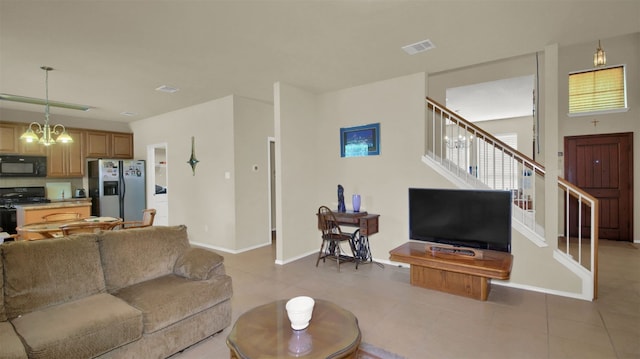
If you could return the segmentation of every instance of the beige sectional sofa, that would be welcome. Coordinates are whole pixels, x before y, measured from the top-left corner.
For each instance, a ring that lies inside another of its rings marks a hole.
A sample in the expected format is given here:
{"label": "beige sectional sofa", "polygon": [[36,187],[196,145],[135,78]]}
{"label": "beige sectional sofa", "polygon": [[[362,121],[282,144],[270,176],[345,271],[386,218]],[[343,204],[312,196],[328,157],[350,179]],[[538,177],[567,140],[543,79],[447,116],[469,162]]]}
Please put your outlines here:
{"label": "beige sectional sofa", "polygon": [[224,329],[231,324],[232,279],[225,274],[222,257],[212,251],[189,246],[186,226],[175,226],[99,232],[46,240],[11,242],[0,245],[0,358],[164,358]]}

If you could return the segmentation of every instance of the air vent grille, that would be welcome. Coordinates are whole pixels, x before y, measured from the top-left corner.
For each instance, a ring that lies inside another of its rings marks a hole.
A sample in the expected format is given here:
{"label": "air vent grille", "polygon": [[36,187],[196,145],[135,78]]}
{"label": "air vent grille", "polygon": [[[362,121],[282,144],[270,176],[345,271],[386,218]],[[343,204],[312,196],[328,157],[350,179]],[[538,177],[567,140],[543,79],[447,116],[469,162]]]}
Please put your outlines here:
{"label": "air vent grille", "polygon": [[416,43],[404,46],[402,49],[409,54],[412,55],[430,50],[436,47],[435,46],[432,42],[428,39]]}

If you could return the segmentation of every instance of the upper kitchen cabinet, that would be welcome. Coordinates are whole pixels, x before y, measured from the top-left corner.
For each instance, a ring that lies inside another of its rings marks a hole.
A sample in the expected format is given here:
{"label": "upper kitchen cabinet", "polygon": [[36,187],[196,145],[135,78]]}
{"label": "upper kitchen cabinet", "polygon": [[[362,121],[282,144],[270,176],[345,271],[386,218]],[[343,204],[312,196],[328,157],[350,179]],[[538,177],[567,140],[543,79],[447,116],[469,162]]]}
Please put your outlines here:
{"label": "upper kitchen cabinet", "polygon": [[65,144],[55,144],[47,147],[48,151],[47,177],[82,177],[85,173],[85,158],[84,153],[85,145],[85,131],[74,129],[67,129],[68,134],[73,138],[74,142]]}
{"label": "upper kitchen cabinet", "polygon": [[17,135],[17,140],[19,148],[19,153],[25,155],[46,155],[46,146],[41,145],[37,142],[32,142],[30,143],[18,138],[28,129],[28,125],[20,125]]}
{"label": "upper kitchen cabinet", "polygon": [[86,131],[87,136],[86,157],[91,158],[112,158],[133,159],[133,134],[129,133],[124,133],[100,131]]}
{"label": "upper kitchen cabinet", "polygon": [[127,133],[112,133],[112,153],[114,158],[133,159],[133,134]]}
{"label": "upper kitchen cabinet", "polygon": [[46,148],[36,142],[29,143],[20,140],[20,136],[27,130],[28,126],[27,124],[19,123],[0,123],[0,153],[28,155],[46,155]]}
{"label": "upper kitchen cabinet", "polygon": [[18,139],[20,135],[19,133],[19,127],[17,124],[5,123],[0,123],[0,153],[15,154],[19,152],[19,144]]}

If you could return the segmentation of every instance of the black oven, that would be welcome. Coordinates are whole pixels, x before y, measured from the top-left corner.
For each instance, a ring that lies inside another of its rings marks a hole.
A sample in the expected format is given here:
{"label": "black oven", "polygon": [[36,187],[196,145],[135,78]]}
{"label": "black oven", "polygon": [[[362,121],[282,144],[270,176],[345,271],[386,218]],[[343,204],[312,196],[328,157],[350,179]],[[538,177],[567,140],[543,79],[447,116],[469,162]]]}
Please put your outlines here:
{"label": "black oven", "polygon": [[12,208],[0,207],[0,226],[4,232],[11,234],[16,234],[17,217],[16,213],[17,213],[16,209]]}
{"label": "black oven", "polygon": [[46,203],[50,201],[45,196],[45,187],[10,187],[8,188],[0,188],[0,227],[2,227],[2,231],[12,234],[16,234],[17,218],[17,211],[14,205],[25,204]]}

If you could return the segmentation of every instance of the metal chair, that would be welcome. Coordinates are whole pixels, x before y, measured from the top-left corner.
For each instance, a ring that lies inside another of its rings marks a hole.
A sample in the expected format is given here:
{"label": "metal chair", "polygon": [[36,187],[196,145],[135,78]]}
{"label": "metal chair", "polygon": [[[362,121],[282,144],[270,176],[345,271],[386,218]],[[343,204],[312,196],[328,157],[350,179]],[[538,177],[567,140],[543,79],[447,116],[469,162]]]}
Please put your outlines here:
{"label": "metal chair", "polygon": [[[357,270],[358,260],[355,254],[355,250],[353,246],[353,234],[343,232],[340,227],[332,211],[326,206],[319,207],[317,215],[318,219],[318,227],[322,233],[322,241],[316,264],[316,268],[322,258],[324,263],[327,257],[336,259],[339,272],[340,270],[340,262],[355,261]],[[346,256],[341,249],[340,244],[345,241],[349,244],[353,257]]]}
{"label": "metal chair", "polygon": [[113,229],[124,229],[141,228],[151,226],[153,225],[154,220],[156,213],[156,209],[144,209],[143,212],[143,217],[141,221],[126,221],[118,223]]}
{"label": "metal chair", "polygon": [[76,220],[81,218],[80,213],[71,212],[67,213],[62,212],[60,213],[53,213],[45,215],[41,218],[46,222],[62,221],[71,220]]}
{"label": "metal chair", "polygon": [[87,222],[85,223],[72,223],[61,226],[60,227],[64,236],[81,233],[94,233],[98,232],[102,230],[111,230],[116,226],[120,224],[120,222]]}

